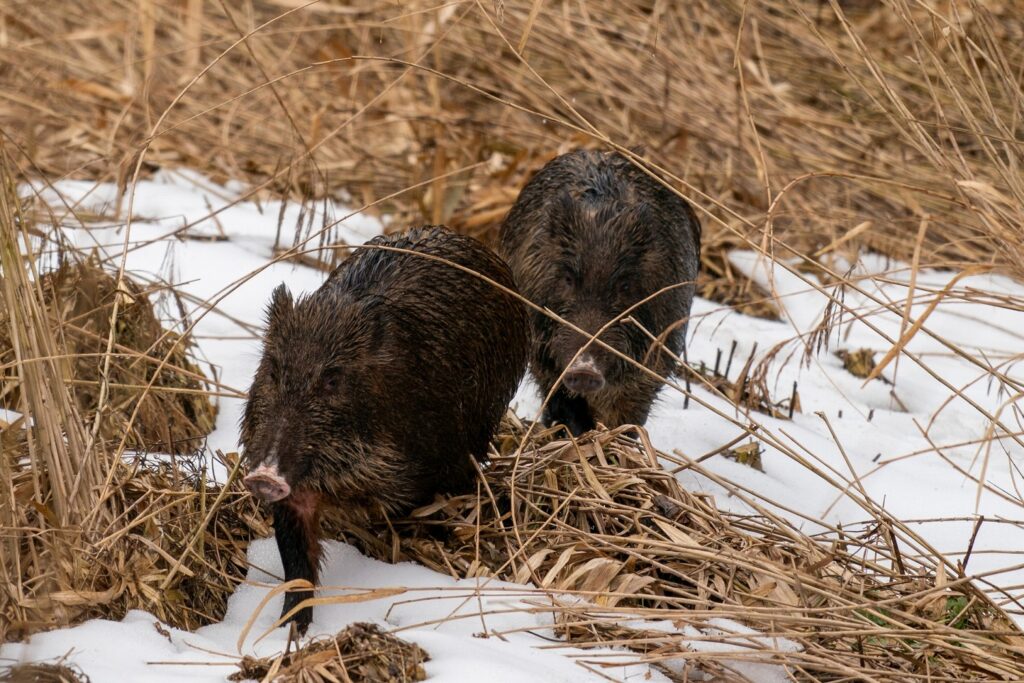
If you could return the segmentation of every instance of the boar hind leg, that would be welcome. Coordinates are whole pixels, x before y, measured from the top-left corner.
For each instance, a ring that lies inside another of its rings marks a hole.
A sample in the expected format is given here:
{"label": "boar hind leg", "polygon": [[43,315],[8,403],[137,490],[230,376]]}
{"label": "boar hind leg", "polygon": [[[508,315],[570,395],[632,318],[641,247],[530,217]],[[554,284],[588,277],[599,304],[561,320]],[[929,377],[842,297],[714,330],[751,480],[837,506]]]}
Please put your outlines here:
{"label": "boar hind leg", "polygon": [[[284,500],[274,505],[273,511],[275,535],[283,566],[286,581],[304,579],[316,586],[321,555],[318,502],[314,494],[295,493]],[[286,592],[282,616],[289,612],[304,600],[314,597],[312,589]],[[291,617],[300,633],[305,633],[312,619],[312,607],[306,607]]]}
{"label": "boar hind leg", "polygon": [[596,424],[587,401],[583,397],[570,395],[564,388],[559,387],[549,401],[544,412],[543,421],[546,426],[557,424],[563,424],[576,437],[595,428]]}

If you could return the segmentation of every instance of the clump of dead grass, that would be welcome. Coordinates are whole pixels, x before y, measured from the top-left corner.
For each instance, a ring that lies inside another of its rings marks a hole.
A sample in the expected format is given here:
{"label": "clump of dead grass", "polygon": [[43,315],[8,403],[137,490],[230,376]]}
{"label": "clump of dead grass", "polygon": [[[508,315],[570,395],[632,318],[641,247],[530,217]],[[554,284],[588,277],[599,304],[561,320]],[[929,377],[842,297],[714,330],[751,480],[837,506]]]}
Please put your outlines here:
{"label": "clump of dead grass", "polygon": [[418,646],[381,631],[375,624],[354,623],[332,638],[314,640],[295,651],[268,658],[244,657],[239,663],[239,671],[228,677],[233,681],[258,680],[279,683],[324,683],[342,681],[353,683],[409,683],[427,679],[422,664],[429,660],[429,655]]}
{"label": "clump of dead grass", "polygon": [[877,365],[874,351],[866,348],[862,348],[853,351],[842,349],[837,350],[836,354],[843,363],[844,369],[851,374],[860,378],[869,378]]}
{"label": "clump of dead grass", "polygon": [[90,678],[77,668],[61,663],[33,663],[31,664],[20,664],[0,669],[0,681],[7,683],[90,683]]}
{"label": "clump of dead grass", "polygon": [[[247,539],[267,532],[262,516],[237,479],[237,459],[226,458],[222,466],[233,475],[222,485],[210,484],[205,459],[124,458],[118,447],[121,434],[172,448],[204,434],[212,424],[212,410],[201,386],[206,380],[180,350],[174,354],[142,291],[124,279],[121,284],[94,264],[80,261],[45,276],[36,270],[37,232],[25,211],[8,166],[5,147],[0,144],[0,236],[2,319],[5,405],[22,415],[0,426],[0,642],[96,616],[116,618],[133,608],[147,609],[168,623],[190,629],[216,619],[223,613],[227,597],[245,574]],[[99,375],[112,317],[115,329],[109,393],[84,391],[71,378]],[[146,389],[158,361],[171,356],[177,362],[156,380],[182,390],[147,403]],[[116,302],[120,315],[113,317],[108,309]]]}
{"label": "clump of dead grass", "polygon": [[[961,577],[950,576],[940,563],[909,553],[905,542],[883,519],[811,538],[762,507],[759,514],[736,514],[720,510],[711,494],[685,490],[647,440],[630,438],[624,429],[593,433],[578,441],[556,438],[553,431],[534,436],[517,451],[527,427],[510,416],[497,442],[498,454],[485,470],[477,494],[439,500],[404,519],[373,527],[336,520],[345,536],[371,555],[392,561],[413,560],[452,577],[491,577],[538,586],[553,601],[558,633],[578,647],[618,646],[668,670],[687,661],[705,672],[727,672],[732,680],[747,680],[730,669],[729,662],[744,659],[781,664],[799,680],[871,680],[892,682],[914,680],[1013,680],[1024,668],[1024,634],[982,591]],[[694,640],[642,624],[663,619],[701,630]],[[748,632],[723,630],[722,618],[758,631],[758,639]],[[717,652],[699,648],[701,638],[728,646]],[[700,470],[692,460],[684,466]]]}
{"label": "clump of dead grass", "polygon": [[[0,596],[0,640],[20,639],[39,631],[71,624],[92,618],[118,619],[133,608],[147,610],[165,623],[189,630],[222,619],[228,598],[248,572],[247,551],[249,540],[269,534],[265,516],[234,476],[225,486],[209,483],[206,469],[189,470],[188,461],[115,463],[97,509],[61,525],[53,514],[53,498],[48,489],[49,474],[45,468],[35,468],[24,450],[4,450],[4,494],[2,498],[5,553],[1,561],[4,583]],[[0,431],[2,439],[19,439],[25,427],[16,423]],[[105,524],[86,533],[81,528],[90,518],[90,513],[108,518]]]}
{"label": "clump of dead grass", "polygon": [[[116,273],[108,272],[94,255],[85,257],[69,254],[58,268],[42,275],[40,282],[47,319],[53,333],[61,342],[65,355],[60,364],[81,417],[87,424],[99,419],[98,435],[103,441],[118,444],[123,439],[127,449],[179,454],[195,452],[215,424],[216,410],[208,395],[207,378],[192,358],[193,342],[161,327],[146,290],[127,276],[118,280]],[[0,394],[11,408],[18,406],[17,352],[13,343],[11,321],[0,311],[0,363],[5,370]],[[112,310],[116,299],[120,299],[112,353],[106,353],[111,334]]]}

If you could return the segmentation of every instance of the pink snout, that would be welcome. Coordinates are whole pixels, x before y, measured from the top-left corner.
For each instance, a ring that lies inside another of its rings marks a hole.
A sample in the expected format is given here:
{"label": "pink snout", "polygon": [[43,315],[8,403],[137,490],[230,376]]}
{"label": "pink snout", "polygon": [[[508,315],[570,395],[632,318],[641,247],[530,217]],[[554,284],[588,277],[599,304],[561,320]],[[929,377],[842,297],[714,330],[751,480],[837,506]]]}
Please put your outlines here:
{"label": "pink snout", "polygon": [[564,385],[571,391],[578,394],[587,394],[599,391],[605,386],[605,378],[596,365],[594,357],[587,353],[579,357],[570,366],[564,376]]}
{"label": "pink snout", "polygon": [[244,484],[254,496],[266,502],[275,502],[286,498],[291,492],[290,486],[280,474],[275,466],[268,466],[263,464],[248,474],[244,479]]}

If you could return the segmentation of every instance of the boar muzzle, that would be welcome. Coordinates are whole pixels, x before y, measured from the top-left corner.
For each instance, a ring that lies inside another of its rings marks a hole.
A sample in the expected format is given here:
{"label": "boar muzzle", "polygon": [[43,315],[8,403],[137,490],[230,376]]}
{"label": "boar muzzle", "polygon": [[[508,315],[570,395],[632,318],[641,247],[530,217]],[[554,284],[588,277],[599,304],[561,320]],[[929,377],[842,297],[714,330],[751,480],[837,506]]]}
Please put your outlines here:
{"label": "boar muzzle", "polygon": [[575,360],[566,371],[563,381],[565,386],[574,393],[584,395],[600,391],[605,385],[605,379],[603,374],[597,367],[595,359],[587,352]]}
{"label": "boar muzzle", "polygon": [[266,502],[275,502],[286,498],[291,492],[290,486],[278,471],[277,467],[262,464],[244,478],[244,484],[253,495]]}

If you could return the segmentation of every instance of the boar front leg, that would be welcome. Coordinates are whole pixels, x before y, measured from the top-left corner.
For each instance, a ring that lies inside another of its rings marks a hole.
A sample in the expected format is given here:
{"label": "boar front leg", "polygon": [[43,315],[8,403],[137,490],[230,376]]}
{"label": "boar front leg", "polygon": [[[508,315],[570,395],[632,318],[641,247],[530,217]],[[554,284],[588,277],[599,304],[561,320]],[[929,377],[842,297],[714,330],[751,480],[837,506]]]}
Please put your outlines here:
{"label": "boar front leg", "polygon": [[[285,580],[305,579],[315,586],[318,579],[321,551],[319,524],[319,502],[315,494],[294,492],[289,497],[274,504],[273,512],[275,535],[284,570]],[[314,596],[312,589],[286,592],[282,617],[303,601]],[[312,607],[305,607],[291,618],[300,634],[304,634],[312,620]]]}
{"label": "boar front leg", "polygon": [[596,424],[590,408],[586,399],[580,396],[572,395],[560,386],[552,396],[544,412],[543,421],[545,425],[562,424],[576,437],[595,428]]}

